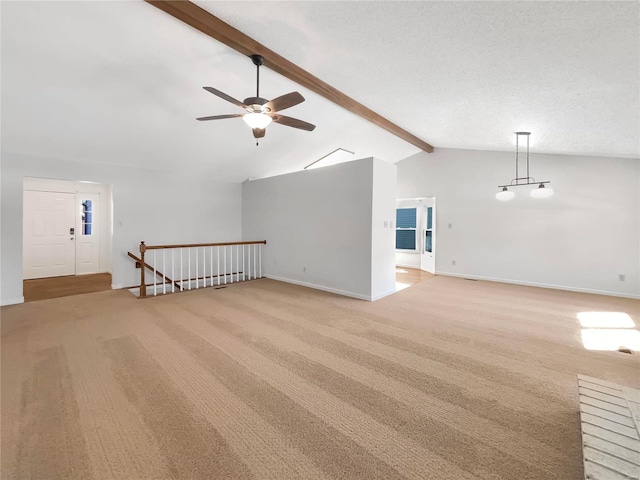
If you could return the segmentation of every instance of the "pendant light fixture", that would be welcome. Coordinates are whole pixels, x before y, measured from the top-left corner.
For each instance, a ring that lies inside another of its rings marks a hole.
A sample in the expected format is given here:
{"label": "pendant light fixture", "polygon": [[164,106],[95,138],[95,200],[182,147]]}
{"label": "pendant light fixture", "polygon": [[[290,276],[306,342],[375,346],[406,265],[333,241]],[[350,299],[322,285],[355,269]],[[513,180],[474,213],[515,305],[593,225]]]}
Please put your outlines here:
{"label": "pendant light fixture", "polygon": [[[553,195],[553,189],[545,186],[551,181],[545,181],[539,182],[529,175],[529,140],[530,132],[515,132],[516,136],[516,146],[515,169],[516,176],[509,185],[499,185],[500,190],[496,195],[496,199],[503,201],[511,201],[515,196],[515,192],[508,189],[511,187],[531,185],[537,185],[539,186],[531,191],[530,196],[534,198],[546,198]],[[526,157],[526,177],[519,177],[519,136],[525,136],[527,140]]]}

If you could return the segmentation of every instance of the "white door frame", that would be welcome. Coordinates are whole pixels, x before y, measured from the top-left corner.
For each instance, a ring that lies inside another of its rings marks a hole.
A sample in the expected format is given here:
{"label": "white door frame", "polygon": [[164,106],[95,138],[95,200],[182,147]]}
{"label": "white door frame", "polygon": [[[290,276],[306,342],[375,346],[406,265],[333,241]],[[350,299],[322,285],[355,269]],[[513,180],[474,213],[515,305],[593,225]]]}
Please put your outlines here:
{"label": "white door frame", "polygon": [[[436,210],[435,197],[419,197],[415,198],[409,198],[397,199],[396,204],[396,208],[416,208],[416,251],[406,251],[396,250],[396,265],[399,266],[424,270],[435,274],[436,248]],[[432,231],[432,252],[429,254],[425,253],[425,247],[426,213],[429,206],[433,206]]]}
{"label": "white door frame", "polygon": [[[93,265],[84,269],[78,266],[79,256],[77,246],[76,251],[75,274],[79,275],[83,274],[111,272],[112,258],[112,246],[113,242],[111,186],[94,182],[60,180],[31,177],[25,177],[23,183],[23,191],[53,192],[68,193],[76,195],[75,210],[75,229],[76,243],[80,236],[82,226],[80,201],[86,196],[86,199],[97,198],[99,206],[95,212],[96,224],[98,235],[95,239],[97,244],[97,265]],[[23,251],[23,256],[27,253]],[[23,237],[23,246],[25,239]]]}
{"label": "white door frame", "polygon": [[[430,273],[435,274],[436,236],[436,206],[435,197],[424,198],[420,208],[423,210],[422,215],[422,220],[421,239],[419,243],[420,247],[420,268]],[[427,218],[427,214],[428,208],[432,208],[432,221],[430,231],[432,232],[431,237],[431,252],[426,252],[426,233],[428,229]]]}

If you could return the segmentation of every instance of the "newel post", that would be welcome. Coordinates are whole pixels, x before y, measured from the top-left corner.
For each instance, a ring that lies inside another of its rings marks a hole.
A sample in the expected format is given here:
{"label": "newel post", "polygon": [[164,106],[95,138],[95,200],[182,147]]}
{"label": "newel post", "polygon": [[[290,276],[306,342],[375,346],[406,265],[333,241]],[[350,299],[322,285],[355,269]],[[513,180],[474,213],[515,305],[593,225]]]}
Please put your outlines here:
{"label": "newel post", "polygon": [[141,262],[142,264],[141,268],[140,287],[140,298],[146,297],[146,288],[145,273],[146,267],[145,258],[145,254],[147,247],[143,240],[140,245]]}

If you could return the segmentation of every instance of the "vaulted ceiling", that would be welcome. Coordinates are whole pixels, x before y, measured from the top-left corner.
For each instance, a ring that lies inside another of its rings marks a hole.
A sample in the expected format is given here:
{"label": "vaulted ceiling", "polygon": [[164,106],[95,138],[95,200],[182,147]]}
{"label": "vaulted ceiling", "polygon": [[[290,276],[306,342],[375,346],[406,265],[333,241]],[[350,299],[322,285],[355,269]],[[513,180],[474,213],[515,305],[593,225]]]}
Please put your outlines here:
{"label": "vaulted ceiling", "polygon": [[[532,130],[532,152],[640,158],[640,23],[638,2],[315,2],[196,2],[199,6],[435,147],[513,151],[514,130]],[[420,149],[267,69],[261,71],[261,96],[272,98],[297,89],[308,100],[284,113],[318,125],[312,133],[272,124],[257,148],[249,128],[239,119],[197,123],[195,117],[239,112],[238,108],[201,89],[209,85],[240,99],[255,95],[255,69],[251,60],[144,2],[14,2],[0,2],[2,52],[2,151],[171,171],[187,169],[228,182],[298,170],[338,147],[356,152],[354,157],[375,156],[395,163]]]}

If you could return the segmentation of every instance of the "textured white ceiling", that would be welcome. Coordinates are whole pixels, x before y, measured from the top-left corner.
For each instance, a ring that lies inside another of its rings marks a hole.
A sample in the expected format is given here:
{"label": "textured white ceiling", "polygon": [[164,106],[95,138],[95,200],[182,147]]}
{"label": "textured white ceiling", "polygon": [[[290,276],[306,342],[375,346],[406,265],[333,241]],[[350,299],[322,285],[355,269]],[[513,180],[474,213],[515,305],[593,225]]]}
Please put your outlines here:
{"label": "textured white ceiling", "polygon": [[[195,2],[202,7],[436,147],[513,150],[514,130],[532,130],[531,151],[640,158],[640,26],[639,2]],[[194,117],[239,112],[234,106],[202,90],[203,85],[213,86],[241,100],[255,93],[255,69],[250,60],[143,2],[1,2],[2,53],[2,149],[6,151],[175,171],[187,168],[218,179],[236,181],[296,170],[339,147],[356,152],[357,158],[371,155],[394,162],[417,152],[416,148],[267,69],[261,69],[261,96],[272,98],[297,89],[308,100],[284,113],[318,125],[313,133],[275,125],[268,127],[266,136],[257,148],[248,127],[239,119],[197,123]]]}

